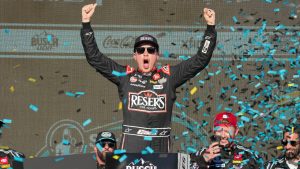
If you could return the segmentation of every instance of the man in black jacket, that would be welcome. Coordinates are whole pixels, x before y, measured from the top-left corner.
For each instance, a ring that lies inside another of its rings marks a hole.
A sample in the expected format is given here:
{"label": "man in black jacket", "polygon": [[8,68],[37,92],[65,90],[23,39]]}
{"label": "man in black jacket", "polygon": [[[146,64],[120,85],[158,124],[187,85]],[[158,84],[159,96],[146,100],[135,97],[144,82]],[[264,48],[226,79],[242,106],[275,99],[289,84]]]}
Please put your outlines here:
{"label": "man in black jacket", "polygon": [[117,150],[116,140],[115,135],[111,132],[107,131],[103,131],[99,133],[98,132],[95,143],[94,151],[96,155],[96,159],[97,169],[105,169],[106,153],[113,153],[116,148]]}
{"label": "man in black jacket", "polygon": [[300,169],[300,125],[299,123],[297,124],[293,124],[286,127],[284,132],[283,135],[282,145],[284,148],[284,155],[281,156],[266,163],[266,169]]}
{"label": "man in black jacket", "polygon": [[81,37],[84,50],[88,63],[92,66],[106,78],[118,86],[119,97],[123,104],[123,116],[124,120],[122,130],[123,133],[121,143],[121,149],[125,149],[129,152],[140,152],[146,149],[155,152],[170,152],[170,144],[171,121],[173,104],[176,98],[176,88],[178,87],[197,74],[207,66],[212,56],[213,51],[215,47],[217,34],[215,28],[215,14],[213,10],[205,8],[203,15],[207,23],[207,28],[202,42],[197,53],[189,59],[181,62],[180,64],[174,66],[166,65],[161,68],[156,68],[155,65],[159,57],[159,46],[156,38],[148,34],[144,34],[136,38],[133,51],[133,57],[137,64],[138,69],[128,66],[123,66],[112,60],[99,51],[95,39],[93,30],[90,24],[90,20],[95,10],[96,4],[92,4],[82,7],[82,17],[83,27],[81,31]]}
{"label": "man in black jacket", "polygon": [[259,169],[263,167],[263,163],[262,158],[259,157],[254,151],[244,147],[244,146],[236,144],[234,140],[239,130],[237,124],[237,120],[236,116],[231,113],[227,112],[224,112],[217,114],[214,120],[214,124],[213,128],[214,134],[211,138],[212,144],[208,147],[203,148],[199,151],[191,155],[191,168],[194,169],[220,168],[231,169]]}

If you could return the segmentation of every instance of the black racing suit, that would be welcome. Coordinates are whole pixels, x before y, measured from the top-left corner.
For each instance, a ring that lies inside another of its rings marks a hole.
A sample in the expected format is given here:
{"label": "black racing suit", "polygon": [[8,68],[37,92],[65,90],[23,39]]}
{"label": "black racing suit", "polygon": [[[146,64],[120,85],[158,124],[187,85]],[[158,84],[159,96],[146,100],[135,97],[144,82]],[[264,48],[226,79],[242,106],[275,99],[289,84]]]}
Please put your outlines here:
{"label": "black racing suit", "polygon": [[263,167],[263,159],[256,154],[251,150],[240,145],[233,145],[232,149],[228,150],[226,150],[222,149],[221,154],[221,155],[215,158],[210,162],[205,161],[203,156],[207,148],[203,148],[199,151],[193,154],[191,154],[191,169],[208,169],[206,168],[215,169],[262,169]]}
{"label": "black racing suit", "polygon": [[[159,69],[154,68],[150,73],[142,73],[129,66],[124,66],[120,65],[100,52],[97,46],[93,31],[91,27],[90,23],[83,23],[83,27],[81,30],[81,37],[84,50],[88,63],[92,66],[105,77],[112,82],[117,85],[118,89],[119,97],[123,104],[123,133],[121,143],[121,148],[127,150],[127,152],[139,152],[148,146],[156,152],[170,152],[170,142],[171,120],[173,104],[176,98],[176,88],[183,84],[188,80],[193,77],[207,66],[212,56],[213,51],[215,47],[217,34],[215,30],[215,26],[207,26],[201,45],[196,55],[174,66],[166,65]],[[117,76],[113,72],[122,73],[122,76]]]}
{"label": "black racing suit", "polygon": [[[265,165],[265,169],[290,169],[290,168],[287,163],[287,161],[285,157],[286,156],[281,156],[283,157],[280,157],[271,161],[267,162]],[[298,166],[297,169],[300,169],[300,166],[298,162]]]}
{"label": "black racing suit", "polygon": [[10,168],[10,167],[14,169],[23,169],[23,160],[25,157],[25,155],[21,153],[11,149],[9,147],[5,146],[0,146],[0,169],[5,168]]}

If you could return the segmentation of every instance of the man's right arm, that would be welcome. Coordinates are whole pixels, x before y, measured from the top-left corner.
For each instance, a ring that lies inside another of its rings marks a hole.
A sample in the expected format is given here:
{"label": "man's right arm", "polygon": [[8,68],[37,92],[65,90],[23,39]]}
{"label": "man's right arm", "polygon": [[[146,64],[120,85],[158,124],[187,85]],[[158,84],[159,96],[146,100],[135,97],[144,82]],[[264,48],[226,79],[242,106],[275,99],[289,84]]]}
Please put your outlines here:
{"label": "man's right arm", "polygon": [[125,66],[122,66],[117,63],[104,55],[104,54],[100,52],[96,42],[93,30],[90,23],[91,18],[93,15],[95,11],[97,4],[88,4],[90,5],[85,5],[82,9],[82,22],[81,37],[82,43],[87,60],[89,64],[93,67],[105,77],[114,83],[118,85],[120,84],[120,77],[117,77],[119,76],[113,74],[113,71],[121,72],[125,72]]}
{"label": "man's right arm", "polygon": [[89,22],[87,23],[82,23],[83,26],[81,30],[81,37],[82,43],[86,57],[87,60],[89,64],[93,67],[105,77],[114,83],[118,85],[119,85],[120,81],[120,77],[117,77],[119,76],[113,74],[113,71],[120,72],[125,72],[126,70],[125,66],[122,66],[117,63],[100,52],[95,39],[94,34],[94,33]]}

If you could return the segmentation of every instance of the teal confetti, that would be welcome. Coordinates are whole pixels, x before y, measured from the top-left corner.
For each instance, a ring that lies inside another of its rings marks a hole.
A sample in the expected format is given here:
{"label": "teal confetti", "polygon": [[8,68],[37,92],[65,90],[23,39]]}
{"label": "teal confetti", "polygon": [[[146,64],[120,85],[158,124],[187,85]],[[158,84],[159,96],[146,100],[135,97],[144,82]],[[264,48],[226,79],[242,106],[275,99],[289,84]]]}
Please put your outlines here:
{"label": "teal confetti", "polygon": [[232,26],[230,26],[230,29],[233,33],[235,30],[236,29]]}
{"label": "teal confetti", "polygon": [[127,158],[127,154],[126,156],[125,154],[121,156],[119,160],[119,162],[123,163],[122,162]]}
{"label": "teal confetti", "polygon": [[16,157],[15,155],[14,159],[15,161],[22,162],[23,164],[24,160],[24,159],[20,157]]}
{"label": "teal confetti", "polygon": [[12,120],[10,119],[3,119],[2,122],[7,124],[11,124],[12,122]]}
{"label": "teal confetti", "polygon": [[279,12],[281,10],[278,8],[274,8],[273,12],[274,11],[275,12]]}
{"label": "teal confetti", "polygon": [[120,72],[113,70],[112,74],[119,77],[124,76],[128,75],[127,74],[126,72]]}
{"label": "teal confetti", "polygon": [[189,56],[185,56],[182,55],[178,57],[180,58],[178,59],[187,60],[191,57]]}
{"label": "teal confetti", "polygon": [[124,149],[116,149],[115,151],[114,149],[114,154],[118,154],[117,155],[126,153],[126,150]]}
{"label": "teal confetti", "polygon": [[187,147],[187,153],[189,154],[198,152],[197,151],[195,148],[191,147]]}
{"label": "teal confetti", "polygon": [[103,148],[98,142],[96,145],[97,149],[101,152],[103,149]]}
{"label": "teal confetti", "polygon": [[241,120],[246,122],[250,122],[250,119],[249,118],[245,116],[241,116]]}
{"label": "teal confetti", "polygon": [[71,92],[65,92],[66,95],[70,97],[75,97],[75,94]]}
{"label": "teal confetti", "polygon": [[91,123],[92,121],[92,119],[91,118],[87,119],[87,120],[83,122],[83,126],[85,127]]}
{"label": "teal confetti", "polygon": [[147,141],[152,141],[152,137],[150,136],[144,136],[144,140]]}
{"label": "teal confetti", "polygon": [[37,112],[39,109],[36,105],[30,104],[29,107],[32,111]]}
{"label": "teal confetti", "polygon": [[236,22],[237,24],[238,20],[236,16],[234,16],[232,17],[232,18],[235,24]]}
{"label": "teal confetti", "polygon": [[154,153],[154,151],[151,147],[147,146],[146,149],[150,154]]}
{"label": "teal confetti", "polygon": [[63,158],[65,157],[58,157],[60,158],[56,158],[55,161],[55,162],[59,162],[65,159]]}
{"label": "teal confetti", "polygon": [[169,51],[165,50],[163,53],[163,57],[168,58],[169,56]]}
{"label": "teal confetti", "polygon": [[47,39],[49,43],[50,42],[52,41],[52,35],[47,35]]}

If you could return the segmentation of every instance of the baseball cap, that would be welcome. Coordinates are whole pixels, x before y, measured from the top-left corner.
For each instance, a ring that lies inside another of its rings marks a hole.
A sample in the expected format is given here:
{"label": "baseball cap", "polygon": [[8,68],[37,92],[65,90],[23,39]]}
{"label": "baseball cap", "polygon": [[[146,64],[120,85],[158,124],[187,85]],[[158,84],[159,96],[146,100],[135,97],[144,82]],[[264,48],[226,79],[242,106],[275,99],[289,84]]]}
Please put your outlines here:
{"label": "baseball cap", "polygon": [[114,142],[115,143],[116,143],[116,139],[114,134],[111,132],[107,131],[103,131],[99,133],[97,134],[99,135],[97,135],[95,143],[101,142],[105,140]]}
{"label": "baseball cap", "polygon": [[237,117],[233,114],[229,112],[222,112],[218,114],[215,117],[214,122],[214,126],[219,126],[223,124],[235,127],[236,129],[237,127]]}
{"label": "baseball cap", "polygon": [[159,50],[159,46],[156,38],[151,35],[147,34],[144,34],[140,35],[140,36],[136,38],[134,46],[134,49],[143,43],[148,43],[152,44],[156,49],[157,47],[158,52]]}

